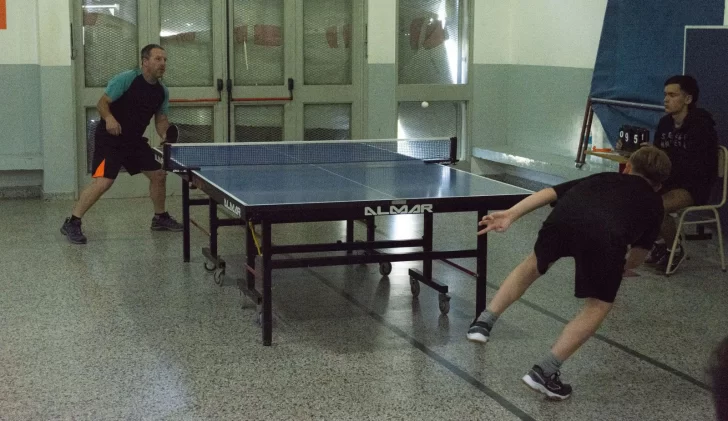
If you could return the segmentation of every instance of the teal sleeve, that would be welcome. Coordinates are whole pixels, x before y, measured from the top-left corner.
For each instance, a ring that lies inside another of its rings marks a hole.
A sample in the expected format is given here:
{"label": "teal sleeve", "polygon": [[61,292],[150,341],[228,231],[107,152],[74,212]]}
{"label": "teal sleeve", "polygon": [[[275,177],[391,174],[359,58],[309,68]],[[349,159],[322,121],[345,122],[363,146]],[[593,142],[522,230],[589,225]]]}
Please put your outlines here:
{"label": "teal sleeve", "polygon": [[112,102],[117,100],[119,98],[128,90],[131,85],[133,81],[139,74],[136,70],[129,70],[121,73],[113,77],[109,82],[106,88],[105,93],[111,100]]}
{"label": "teal sleeve", "polygon": [[160,108],[159,113],[163,115],[168,115],[169,109],[169,93],[168,88],[164,85],[162,83],[162,85],[164,89],[164,100]]}

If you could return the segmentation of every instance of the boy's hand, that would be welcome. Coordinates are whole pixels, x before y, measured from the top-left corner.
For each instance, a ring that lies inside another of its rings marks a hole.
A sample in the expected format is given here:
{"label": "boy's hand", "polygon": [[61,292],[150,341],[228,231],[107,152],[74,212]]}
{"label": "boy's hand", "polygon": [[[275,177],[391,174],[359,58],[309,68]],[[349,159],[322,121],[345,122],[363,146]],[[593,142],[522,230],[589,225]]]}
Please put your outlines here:
{"label": "boy's hand", "polygon": [[508,211],[500,211],[484,216],[478,225],[485,228],[479,231],[478,230],[478,235],[486,234],[491,231],[502,232],[506,231],[509,227],[513,221],[513,217],[511,215]]}

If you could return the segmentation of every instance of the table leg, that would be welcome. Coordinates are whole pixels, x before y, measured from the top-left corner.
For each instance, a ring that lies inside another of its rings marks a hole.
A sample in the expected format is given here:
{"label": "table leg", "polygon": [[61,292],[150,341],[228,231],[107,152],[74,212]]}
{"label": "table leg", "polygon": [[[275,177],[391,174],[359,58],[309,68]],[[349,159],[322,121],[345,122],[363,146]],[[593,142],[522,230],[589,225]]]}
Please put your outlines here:
{"label": "table leg", "polygon": [[[476,317],[486,308],[487,288],[487,235],[478,235],[477,240],[476,275]],[[483,216],[487,215],[488,211],[478,211],[478,221],[482,220]]]}
{"label": "table leg", "polygon": [[263,297],[262,325],[263,345],[269,347],[272,343],[272,299],[271,295],[272,291],[271,284],[272,273],[271,260],[271,224],[265,220],[261,222],[262,226],[262,257],[261,261],[263,266],[262,270],[263,276],[263,289],[262,293]]}
{"label": "table leg", "polygon": [[190,262],[190,214],[189,183],[183,179],[182,182],[183,224],[183,262]]}

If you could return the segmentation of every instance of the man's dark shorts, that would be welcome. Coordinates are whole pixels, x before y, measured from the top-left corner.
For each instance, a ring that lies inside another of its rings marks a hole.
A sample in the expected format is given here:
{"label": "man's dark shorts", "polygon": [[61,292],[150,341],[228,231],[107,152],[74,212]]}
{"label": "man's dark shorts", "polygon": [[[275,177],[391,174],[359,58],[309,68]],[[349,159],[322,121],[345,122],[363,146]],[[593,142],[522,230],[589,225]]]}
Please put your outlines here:
{"label": "man's dark shorts", "polygon": [[131,176],[143,171],[153,171],[161,169],[161,165],[156,161],[154,152],[147,142],[142,138],[135,140],[126,139],[120,136],[113,136],[103,129],[100,129],[95,131],[95,142],[92,166],[92,175],[95,179],[101,177],[111,179],[115,179],[123,166]]}

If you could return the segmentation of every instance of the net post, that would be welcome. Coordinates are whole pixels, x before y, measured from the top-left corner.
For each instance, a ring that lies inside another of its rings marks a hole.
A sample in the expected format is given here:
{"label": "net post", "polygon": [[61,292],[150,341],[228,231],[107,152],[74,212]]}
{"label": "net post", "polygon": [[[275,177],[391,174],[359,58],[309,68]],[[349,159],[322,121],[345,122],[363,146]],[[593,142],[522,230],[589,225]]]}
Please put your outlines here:
{"label": "net post", "polygon": [[457,162],[457,147],[458,141],[457,137],[451,137],[450,140],[450,163],[454,163]]}

